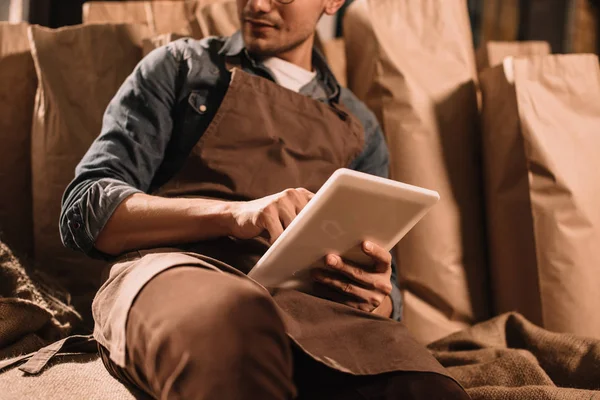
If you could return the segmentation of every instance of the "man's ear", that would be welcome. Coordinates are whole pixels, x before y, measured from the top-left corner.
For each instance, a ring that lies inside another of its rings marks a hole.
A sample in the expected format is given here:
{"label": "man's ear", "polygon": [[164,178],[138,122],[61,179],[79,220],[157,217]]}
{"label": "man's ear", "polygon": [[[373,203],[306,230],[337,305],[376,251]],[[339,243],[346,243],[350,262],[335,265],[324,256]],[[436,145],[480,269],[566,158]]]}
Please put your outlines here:
{"label": "man's ear", "polygon": [[345,2],[347,0],[327,0],[325,6],[325,8],[324,13],[328,15],[334,15],[342,6]]}

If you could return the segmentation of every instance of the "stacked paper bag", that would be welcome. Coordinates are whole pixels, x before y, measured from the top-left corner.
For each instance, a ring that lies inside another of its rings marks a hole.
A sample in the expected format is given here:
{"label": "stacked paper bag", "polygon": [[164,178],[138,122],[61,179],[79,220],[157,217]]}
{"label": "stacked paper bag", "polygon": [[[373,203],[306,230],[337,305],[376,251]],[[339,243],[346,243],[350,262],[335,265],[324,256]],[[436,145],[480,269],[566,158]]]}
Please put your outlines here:
{"label": "stacked paper bag", "polygon": [[[81,254],[65,248],[61,242],[58,226],[62,195],[68,183],[73,179],[75,167],[101,130],[102,118],[107,105],[122,83],[142,57],[141,39],[148,35],[147,28],[141,25],[106,24],[102,25],[86,25],[52,30],[37,26],[30,27],[29,35],[39,82],[34,109],[31,147],[35,257],[38,264],[63,284],[73,296],[77,306],[89,313],[89,302],[97,289],[102,263],[96,262]],[[81,225],[73,221],[69,227],[74,230],[83,229]]]}
{"label": "stacked paper bag", "polygon": [[517,310],[533,322],[551,330],[600,337],[600,314],[597,309],[600,299],[600,75],[597,56],[592,55],[562,55],[539,57],[509,58],[500,66],[485,71],[480,75],[483,98],[483,141],[493,293],[497,312]]}
{"label": "stacked paper bag", "polygon": [[551,52],[550,46],[547,42],[541,41],[508,41],[504,42],[498,41],[490,41],[479,47],[476,53],[477,68],[480,72],[488,68],[501,64],[506,57],[515,56],[542,55],[549,55]]}
{"label": "stacked paper bag", "polygon": [[391,178],[440,192],[441,200],[431,211],[399,244],[397,249],[400,277],[405,296],[405,323],[420,341],[429,342],[488,317],[490,313],[484,233],[480,143],[475,82],[477,74],[466,0],[358,0],[350,6],[346,14],[344,27],[349,88],[375,112],[385,133],[391,156]]}
{"label": "stacked paper bag", "polygon": [[31,132],[31,118],[37,82],[33,61],[31,57],[26,24],[16,24],[0,23],[0,139],[2,143],[0,147],[0,236],[22,255],[32,255],[33,250],[31,209],[32,205],[31,182]]}

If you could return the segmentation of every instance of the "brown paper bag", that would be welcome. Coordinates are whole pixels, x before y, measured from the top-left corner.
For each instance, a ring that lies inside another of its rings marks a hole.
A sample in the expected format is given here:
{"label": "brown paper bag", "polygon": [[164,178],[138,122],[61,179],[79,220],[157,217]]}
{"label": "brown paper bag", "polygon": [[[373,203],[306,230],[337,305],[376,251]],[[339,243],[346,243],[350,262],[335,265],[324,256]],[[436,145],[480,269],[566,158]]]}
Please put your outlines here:
{"label": "brown paper bag", "polygon": [[143,39],[143,55],[144,57],[150,53],[151,51],[167,44],[171,42],[185,37],[186,36],[174,33],[169,33],[160,35],[151,38],[147,38]]}
{"label": "brown paper bag", "polygon": [[[29,35],[39,82],[35,105],[32,132],[32,171],[35,256],[40,266],[72,293],[75,299],[84,302],[90,300],[97,287],[101,263],[95,262],[81,254],[63,247],[59,235],[58,223],[61,205],[61,197],[67,185],[73,177],[75,167],[101,130],[102,116],[109,102],[125,79],[142,57],[141,41],[148,33],[146,27],[139,25],[107,24],[103,25],[86,25],[52,30],[36,26],[30,27]],[[85,303],[75,304],[81,308]]]}
{"label": "brown paper bag", "polygon": [[497,41],[490,41],[481,46],[476,53],[477,67],[478,71],[482,71],[487,68],[496,66],[501,64],[504,59],[511,56],[547,55],[551,53],[551,49],[549,43],[542,41],[501,42]]}
{"label": "brown paper bag", "polygon": [[481,25],[481,43],[489,41],[513,41],[517,40],[520,16],[520,0],[485,0],[483,3],[483,9]]}
{"label": "brown paper bag", "polygon": [[83,6],[83,23],[130,23],[147,25],[152,36],[169,33],[176,33],[198,39],[202,37],[196,18],[197,9],[216,0],[199,0],[195,1],[131,1],[109,2],[86,2]]}
{"label": "brown paper bag", "polygon": [[385,133],[391,156],[391,178],[440,192],[441,200],[431,211],[398,245],[399,272],[401,283],[407,294],[405,298],[405,323],[420,341],[428,342],[489,316],[485,254],[480,153],[478,130],[478,114],[475,85],[476,73],[466,2],[462,0],[358,0],[350,6],[345,18],[345,33],[349,88],[375,112]]}
{"label": "brown paper bag", "polygon": [[600,142],[600,73],[597,57],[592,55],[553,56],[506,59],[503,65],[484,71],[481,76],[483,100],[483,140],[491,264],[496,312],[517,311],[533,322],[551,330],[600,337],[600,314],[597,309],[600,299]]}
{"label": "brown paper bag", "polygon": [[323,42],[323,49],[329,66],[331,70],[341,86],[347,86],[346,65],[345,44],[343,38],[338,38],[336,39],[328,40]]}
{"label": "brown paper bag", "polygon": [[237,11],[237,6],[236,1],[222,1],[202,6],[197,8],[196,16],[202,37],[213,36],[230,36],[238,30],[240,29],[240,22]]}
{"label": "brown paper bag", "polygon": [[31,182],[31,123],[37,80],[27,37],[27,24],[16,24],[0,23],[0,139],[1,143],[0,148],[0,233],[9,244],[20,254],[31,256],[33,250]]}
{"label": "brown paper bag", "polygon": [[589,0],[574,0],[570,2],[570,8],[567,21],[567,30],[566,47],[568,52],[579,53],[597,53],[600,49],[598,45],[599,38],[597,36],[599,31],[598,26],[599,23],[598,18],[599,13],[597,9],[600,5],[597,1],[596,6]]}

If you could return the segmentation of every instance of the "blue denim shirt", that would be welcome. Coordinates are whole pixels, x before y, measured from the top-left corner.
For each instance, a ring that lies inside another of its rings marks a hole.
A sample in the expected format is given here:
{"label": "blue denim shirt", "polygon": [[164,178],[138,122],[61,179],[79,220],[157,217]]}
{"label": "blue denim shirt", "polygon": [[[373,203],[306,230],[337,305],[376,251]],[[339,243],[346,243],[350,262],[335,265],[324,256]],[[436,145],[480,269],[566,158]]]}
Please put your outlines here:
{"label": "blue denim shirt", "polygon": [[[60,222],[60,233],[64,245],[96,258],[111,259],[94,248],[95,240],[114,211],[125,198],[137,192],[151,193],[170,178],[209,125],[224,96],[222,85],[218,85],[220,75],[225,67],[225,56],[232,56],[240,60],[243,71],[275,81],[274,77],[266,67],[252,58],[245,49],[242,35],[238,32],[229,38],[212,37],[201,40],[181,39],[155,50],[143,59],[123,84],[106,109],[101,132],[76,168],[74,178],[63,195]],[[321,54],[315,51],[313,55],[313,65],[317,73],[316,77],[299,92],[321,102],[341,102],[360,120],[365,130],[365,145],[359,156],[351,162],[348,168],[383,177],[388,177],[388,151],[383,134],[373,113],[348,90],[340,87]],[[185,117],[192,98],[195,103],[207,105],[207,110],[200,120]],[[394,319],[400,319],[401,299],[396,280],[395,265],[392,278],[393,290]]]}

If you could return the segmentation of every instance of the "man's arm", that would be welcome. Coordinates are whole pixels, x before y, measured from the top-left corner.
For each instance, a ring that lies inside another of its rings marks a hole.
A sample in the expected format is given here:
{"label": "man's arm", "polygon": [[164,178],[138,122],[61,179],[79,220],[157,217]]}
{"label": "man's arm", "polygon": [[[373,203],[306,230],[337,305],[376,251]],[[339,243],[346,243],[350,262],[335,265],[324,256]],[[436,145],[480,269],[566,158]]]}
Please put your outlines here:
{"label": "man's arm", "polygon": [[[132,232],[128,235],[117,221],[123,219],[125,224],[135,228],[151,228],[146,224],[158,224],[156,237],[147,238],[149,244],[163,238],[169,227],[160,225],[160,221],[150,221],[153,215],[165,216],[163,208],[175,210],[170,214],[165,214],[174,222],[181,222],[182,217],[189,214],[192,207],[176,200],[160,199],[149,200],[149,196],[144,194],[149,188],[153,177],[162,161],[166,147],[171,137],[172,125],[171,112],[176,100],[176,82],[179,69],[179,58],[176,46],[168,46],[156,50],[144,58],[124,83],[108,106],[103,119],[102,131],[77,167],[74,179],[67,188],[63,196],[60,224],[61,237],[65,245],[97,257],[117,254],[131,248],[130,244],[139,244],[139,238]],[[206,219],[203,213],[198,218],[202,220]]]}

